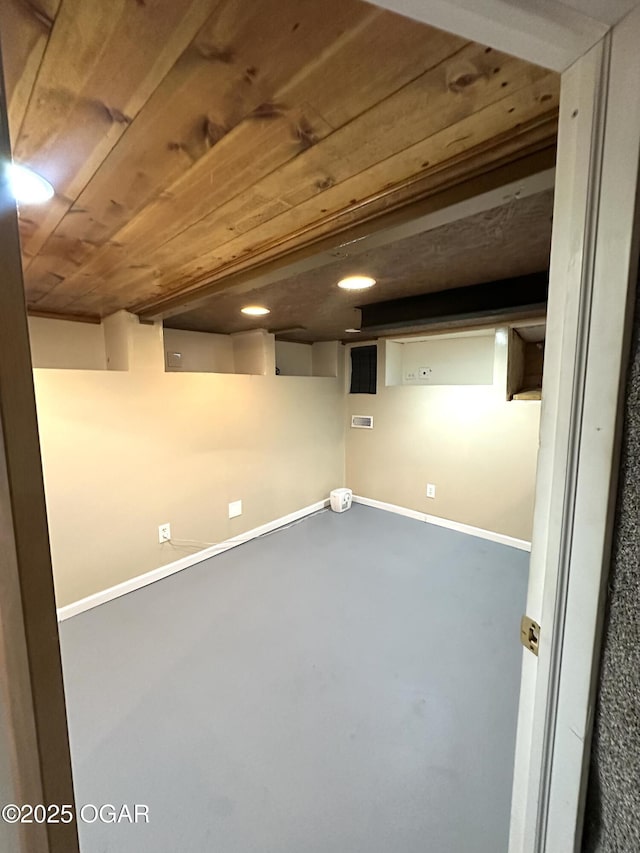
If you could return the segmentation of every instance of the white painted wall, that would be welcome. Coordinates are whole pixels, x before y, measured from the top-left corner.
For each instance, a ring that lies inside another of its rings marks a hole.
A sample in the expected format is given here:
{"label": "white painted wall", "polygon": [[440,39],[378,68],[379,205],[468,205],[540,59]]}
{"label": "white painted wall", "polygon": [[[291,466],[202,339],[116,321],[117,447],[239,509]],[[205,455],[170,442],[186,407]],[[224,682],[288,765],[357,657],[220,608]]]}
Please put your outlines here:
{"label": "white painted wall", "polygon": [[[494,331],[490,330],[482,336],[450,337],[434,337],[429,340],[394,342],[387,342],[388,362],[385,372],[387,385],[492,385],[494,365]],[[426,378],[420,376],[420,368],[426,368],[431,371]]]}
{"label": "white painted wall", "polygon": [[[227,373],[233,373],[235,369],[234,363],[233,340],[229,335],[216,334],[164,328],[165,363],[167,371]],[[173,353],[180,353],[179,367],[171,367],[169,355]]]}
{"label": "white painted wall", "polygon": [[287,376],[311,376],[313,373],[313,359],[312,346],[308,344],[282,341],[275,341],[275,349],[276,367],[280,370],[280,375]]}

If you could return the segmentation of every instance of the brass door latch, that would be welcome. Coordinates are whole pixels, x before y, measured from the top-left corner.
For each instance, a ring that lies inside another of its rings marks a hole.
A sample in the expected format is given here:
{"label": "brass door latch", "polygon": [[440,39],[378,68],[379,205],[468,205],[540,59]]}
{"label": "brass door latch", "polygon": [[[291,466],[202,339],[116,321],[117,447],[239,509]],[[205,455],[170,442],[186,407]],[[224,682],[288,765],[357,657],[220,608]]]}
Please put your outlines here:
{"label": "brass door latch", "polygon": [[538,655],[540,634],[540,625],[532,619],[525,615],[521,621],[521,641],[524,647],[537,656]]}

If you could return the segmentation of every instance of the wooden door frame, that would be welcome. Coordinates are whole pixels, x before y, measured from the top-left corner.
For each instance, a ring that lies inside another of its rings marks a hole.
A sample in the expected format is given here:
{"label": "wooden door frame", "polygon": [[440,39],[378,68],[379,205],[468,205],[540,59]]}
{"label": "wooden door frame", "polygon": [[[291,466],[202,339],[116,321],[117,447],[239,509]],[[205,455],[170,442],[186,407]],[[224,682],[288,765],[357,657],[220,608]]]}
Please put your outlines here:
{"label": "wooden door frame", "polygon": [[[0,288],[0,700],[3,704],[5,727],[2,735],[10,754],[11,792],[15,805],[74,806],[72,776],[45,503],[22,272],[17,214],[5,167],[11,157],[6,101],[0,54],[0,255],[3,267]],[[75,819],[71,822],[10,824],[4,819],[0,832],[14,853],[76,853],[79,849]]]}
{"label": "wooden door frame", "polygon": [[640,154],[640,106],[632,95],[640,78],[640,10],[638,6],[562,75],[560,129],[558,146],[541,437],[532,550],[532,576],[528,604],[530,615],[543,626],[538,660],[524,654],[510,843],[510,853],[580,852],[590,756],[619,470],[625,382],[628,366],[638,266],[638,185]]}
{"label": "wooden door frame", "polygon": [[524,650],[510,830],[509,853],[569,853],[580,849],[593,720],[618,476],[624,383],[628,362],[638,256],[637,226],[638,164],[640,156],[640,109],[634,96],[640,76],[640,58],[635,47],[640,39],[640,7],[637,0],[589,3],[598,20],[580,12],[580,3],[567,4],[550,0],[543,5],[497,0],[377,0],[378,4],[562,73],[561,97],[540,444],[527,614],[542,624],[539,658]]}

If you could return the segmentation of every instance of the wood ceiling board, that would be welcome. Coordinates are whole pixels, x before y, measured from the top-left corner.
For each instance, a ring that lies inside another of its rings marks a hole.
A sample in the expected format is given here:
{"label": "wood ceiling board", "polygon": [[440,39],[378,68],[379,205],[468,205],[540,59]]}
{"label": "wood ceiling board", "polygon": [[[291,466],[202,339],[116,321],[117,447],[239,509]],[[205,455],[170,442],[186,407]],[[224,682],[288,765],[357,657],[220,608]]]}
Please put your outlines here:
{"label": "wood ceiling board", "polygon": [[54,23],[14,150],[15,159],[32,167],[55,186],[57,203],[29,210],[29,217],[36,225],[23,234],[23,250],[27,256],[35,255],[66,211],[210,14],[217,0],[187,0],[179,4],[169,0],[158,0],[152,4],[115,0],[109,3],[63,0]]}
{"label": "wood ceiling board", "polygon": [[20,210],[29,305],[45,311],[95,315],[163,300],[185,289],[193,293],[204,284],[347,230],[465,177],[465,170],[488,168],[506,157],[553,140],[559,78],[518,60],[356,0],[260,0],[248,5],[237,0],[186,0],[182,3],[80,0],[25,1],[26,17],[17,0],[5,0],[0,16],[9,40],[22,36],[20,49],[9,62],[13,99],[25,115],[17,136],[16,153],[55,183],[57,194],[47,207]]}
{"label": "wood ceiling board", "polygon": [[[494,160],[504,156],[500,138],[491,137],[488,152],[482,145],[464,151],[443,161],[449,168],[443,172],[436,161],[427,174],[432,183],[422,180],[420,188],[412,186],[411,180],[405,188],[398,178],[401,192],[390,191],[386,194],[350,203],[350,197],[365,192],[368,186],[381,184],[394,170],[395,163],[387,162],[379,165],[343,185],[333,188],[303,204],[276,217],[228,245],[234,252],[225,265],[224,258],[216,257],[220,264],[214,271],[228,274],[243,267],[265,262],[292,249],[306,241],[316,240],[328,233],[336,234],[354,223],[362,223],[401,203],[409,201],[416,195],[433,192],[455,179],[455,175],[473,173],[472,162],[475,157],[482,164],[473,168],[487,170],[493,165]],[[208,282],[212,280],[211,269],[203,274],[202,269],[207,267],[206,259],[200,257],[191,264],[183,261],[180,270],[186,277],[181,281],[168,259],[155,265],[156,275],[149,276],[146,291],[144,281],[127,278],[127,283],[120,288],[111,287],[108,294],[112,301],[106,301],[102,293],[94,290],[94,296],[74,303],[85,310],[113,311],[123,304],[117,298],[132,283],[136,284],[135,291],[138,297],[161,299],[165,286],[159,270],[165,268],[167,280],[172,281],[177,291],[189,289],[204,279]],[[547,142],[555,132],[555,118],[549,121],[545,113],[541,127],[543,141]],[[424,145],[405,153],[417,165],[424,156]],[[447,137],[452,136],[449,129],[438,142],[445,152],[450,146]],[[138,311],[140,304],[133,299],[126,307]],[[514,141],[509,131],[504,132],[510,146]],[[250,244],[257,235],[263,241],[257,245]],[[326,215],[327,208],[322,205],[339,212]],[[431,151],[437,162],[435,143]],[[409,177],[413,170],[410,166],[405,168]],[[497,118],[492,127],[500,126]],[[526,125],[518,131],[526,131]]]}
{"label": "wood ceiling board", "polygon": [[90,324],[99,325],[102,321],[100,317],[96,315],[81,315],[66,313],[68,314],[61,314],[53,312],[39,311],[35,309],[29,309],[27,314],[31,317],[38,317],[47,319],[64,320],[76,322],[80,322]]}
{"label": "wood ceiling board", "polygon": [[[256,238],[261,241],[280,240],[293,230],[288,221],[273,221],[280,212],[269,205],[285,205],[292,211],[288,218],[299,224],[317,221],[327,211],[340,211],[366,197],[372,189],[396,185],[426,170],[425,162],[433,169],[459,153],[509,130],[517,123],[539,114],[547,114],[553,100],[552,83],[545,76],[536,86],[527,78],[526,93],[520,93],[521,108],[516,116],[514,103],[519,93],[509,97],[506,104],[492,104],[487,115],[479,97],[466,104],[469,115],[461,117],[463,99],[454,94],[451,112],[436,102],[427,112],[424,99],[436,100],[432,93],[412,84],[416,98],[395,96],[328,137],[257,184],[253,189],[257,196],[236,198],[149,255],[150,263],[163,271],[160,285],[181,285],[193,278],[193,266],[203,266],[212,273],[219,264],[253,250]],[[499,82],[493,91],[487,85],[486,100],[504,91]],[[228,221],[234,224],[234,239],[229,239]],[[213,253],[203,254],[212,243],[216,247]],[[243,209],[251,211],[247,221],[243,216]],[[550,99],[540,104],[540,98],[548,94]],[[257,232],[247,240],[243,235]],[[182,279],[175,276],[179,266]]]}
{"label": "wood ceiling board", "polygon": [[[302,50],[290,57],[287,49],[273,54],[272,61],[283,67],[291,79],[283,90],[271,92],[272,100],[262,101],[255,113],[235,128],[140,215],[123,228],[112,241],[98,251],[81,272],[85,278],[93,277],[100,281],[119,268],[130,284],[129,259],[135,255],[135,264],[151,265],[142,255],[162,246],[173,237],[237,197],[239,207],[255,206],[255,196],[241,197],[242,190],[246,192],[284,163],[291,161],[315,142],[329,135],[333,128],[313,107],[316,100],[323,109],[327,106],[327,96],[320,97],[319,92],[328,92],[326,78],[331,82],[334,63],[341,69],[350,66],[357,83],[364,72],[370,84],[362,90],[351,84],[331,89],[331,97],[341,108],[331,110],[332,121],[347,121],[392,95],[402,86],[464,47],[464,42],[450,35],[431,30],[361,4],[346,4],[333,0],[335,15],[324,5],[306,2],[308,19],[310,9],[336,23],[329,26],[313,21],[312,32],[326,32],[324,45],[303,43]],[[371,39],[377,44],[387,41],[386,62],[370,54]],[[357,11],[365,26],[345,19],[344,8]],[[41,274],[61,270],[49,262],[40,269]],[[57,295],[74,292],[73,279]],[[27,288],[38,287],[37,279],[27,276]],[[270,196],[264,201],[273,203],[273,190],[267,187]],[[256,21],[254,31],[261,34],[263,27]],[[80,294],[84,290],[76,279]],[[319,181],[326,179],[324,169]],[[55,304],[64,308],[62,299]]]}
{"label": "wood ceiling board", "polygon": [[554,185],[555,144],[549,148],[549,137],[556,125],[554,120],[552,126],[535,130],[542,135],[533,143],[531,152],[514,160],[514,153],[527,151],[518,135],[511,135],[496,148],[494,161],[489,164],[485,154],[447,165],[441,172],[413,181],[370,204],[370,215],[364,215],[360,205],[338,218],[326,217],[319,228],[309,233],[310,239],[287,252],[272,250],[268,253],[244,258],[219,272],[173,294],[130,307],[134,313],[154,319],[166,318],[200,306],[211,296],[225,290],[242,292],[323,266],[339,258],[376,248],[474,213],[497,206],[511,196],[524,197],[544,191]]}
{"label": "wood ceiling board", "polygon": [[[171,242],[150,257],[151,265],[163,272],[155,283],[162,289],[172,286],[185,286],[196,277],[202,267],[210,274],[219,266],[247,255],[253,255],[271,247],[280,252],[285,243],[295,239],[303,222],[305,232],[315,229],[328,211],[333,211],[331,225],[335,228],[335,216],[352,209],[361,217],[368,190],[373,186],[396,186],[427,170],[421,168],[428,156],[431,170],[434,174],[442,164],[454,160],[460,152],[466,156],[475,152],[476,146],[483,144],[482,129],[475,114],[472,121],[461,122],[424,142],[412,146],[398,155],[376,164],[290,208],[279,211],[272,207],[256,218],[255,201],[249,208],[251,217],[248,222],[243,222],[242,213],[236,209],[223,216],[235,223],[235,232],[241,235],[224,243],[225,234],[219,224],[217,229],[212,221],[207,229],[202,225],[202,233],[190,241],[198,258],[191,262],[177,254],[178,248]],[[506,107],[500,106],[492,111],[488,140],[492,148],[497,131],[508,133],[512,126]],[[218,245],[214,254],[198,255],[198,247],[204,246],[208,229],[210,241]],[[297,176],[290,181],[296,187]],[[547,87],[544,83],[541,87],[546,93]],[[528,94],[535,94],[534,87]],[[534,97],[534,106],[539,101]],[[492,161],[487,157],[487,165]]]}
{"label": "wood ceiling board", "polygon": [[[178,288],[232,260],[255,250],[255,240],[282,243],[295,224],[316,222],[328,210],[338,211],[355,202],[371,187],[392,186],[407,179],[427,163],[432,170],[487,138],[510,132],[517,125],[556,111],[557,77],[473,45],[421,77],[335,133],[330,135],[191,227],[170,240],[161,228],[154,241],[163,243],[149,253],[150,242],[146,242],[146,255],[140,251],[140,239],[122,246],[128,265],[111,275],[99,268],[87,269],[110,295],[123,291],[131,301],[138,290],[140,299],[172,286]],[[53,302],[45,301],[47,307],[63,310],[70,304],[78,310],[94,310],[103,303],[103,296],[64,303],[65,290],[73,290],[74,278],[55,289]],[[165,220],[178,204],[175,198],[165,209]],[[229,240],[231,226],[233,234],[249,235]],[[130,270],[134,263],[140,272]],[[460,80],[466,81],[460,92]]]}
{"label": "wood ceiling board", "polygon": [[[445,225],[429,232],[374,249],[356,258],[347,258],[315,270],[242,293],[221,292],[203,307],[166,320],[165,324],[170,327],[224,333],[248,330],[257,324],[239,313],[242,305],[254,302],[267,305],[271,310],[268,320],[274,326],[302,326],[307,329],[291,336],[300,341],[344,339],[344,330],[352,325],[356,307],[366,304],[528,274],[546,268],[549,259],[553,197],[551,190]],[[379,283],[368,292],[348,292],[335,287],[338,279],[355,272],[372,274]]]}
{"label": "wood ceiling board", "polygon": [[3,0],[0,4],[0,33],[12,147],[15,146],[27,107],[31,93],[60,4],[60,0],[31,0],[27,3],[22,0]]}
{"label": "wood ceiling board", "polygon": [[[266,103],[272,102],[281,88],[313,57],[346,40],[342,33],[352,33],[384,13],[362,4],[328,3],[324,5],[297,0],[284,7],[281,0],[263,0],[248,7],[234,0],[221,3],[134,120],[29,267],[28,284],[30,296],[48,292],[42,282],[52,270],[59,275],[69,276],[149,203],[154,201],[191,169],[194,194],[185,202],[195,207],[208,195],[202,188],[227,184],[226,174],[240,171],[244,163],[239,149],[232,162],[216,156],[217,172],[212,174],[205,169],[196,172],[191,168],[243,119]],[[325,122],[292,110],[285,125],[286,156],[293,156],[300,150],[296,130],[304,129],[318,137],[332,130]],[[264,138],[261,147],[270,153],[272,162],[279,163],[276,139]],[[237,149],[235,141],[229,140],[227,152]],[[259,139],[253,141],[258,152]]]}

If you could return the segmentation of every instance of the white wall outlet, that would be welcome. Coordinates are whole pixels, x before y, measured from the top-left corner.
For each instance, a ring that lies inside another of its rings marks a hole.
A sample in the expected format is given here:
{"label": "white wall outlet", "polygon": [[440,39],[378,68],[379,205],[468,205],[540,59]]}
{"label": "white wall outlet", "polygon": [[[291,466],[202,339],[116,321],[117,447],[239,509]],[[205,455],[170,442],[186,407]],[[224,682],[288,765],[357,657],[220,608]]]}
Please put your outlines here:
{"label": "white wall outlet", "polygon": [[427,486],[426,490],[426,494],[427,498],[432,498],[433,500],[436,496],[436,488],[435,484],[428,483]]}
{"label": "white wall outlet", "polygon": [[405,379],[409,381],[417,379],[416,378],[416,374],[414,371],[410,371],[406,373],[405,378]]}
{"label": "white wall outlet", "polygon": [[158,526],[158,538],[160,544],[171,541],[171,535],[170,524],[169,523]]}
{"label": "white wall outlet", "polygon": [[420,367],[418,371],[418,375],[420,379],[429,379],[432,373],[432,369],[429,367]]}
{"label": "white wall outlet", "polygon": [[229,519],[234,518],[240,516],[242,513],[242,500],[238,500],[229,503]]}

